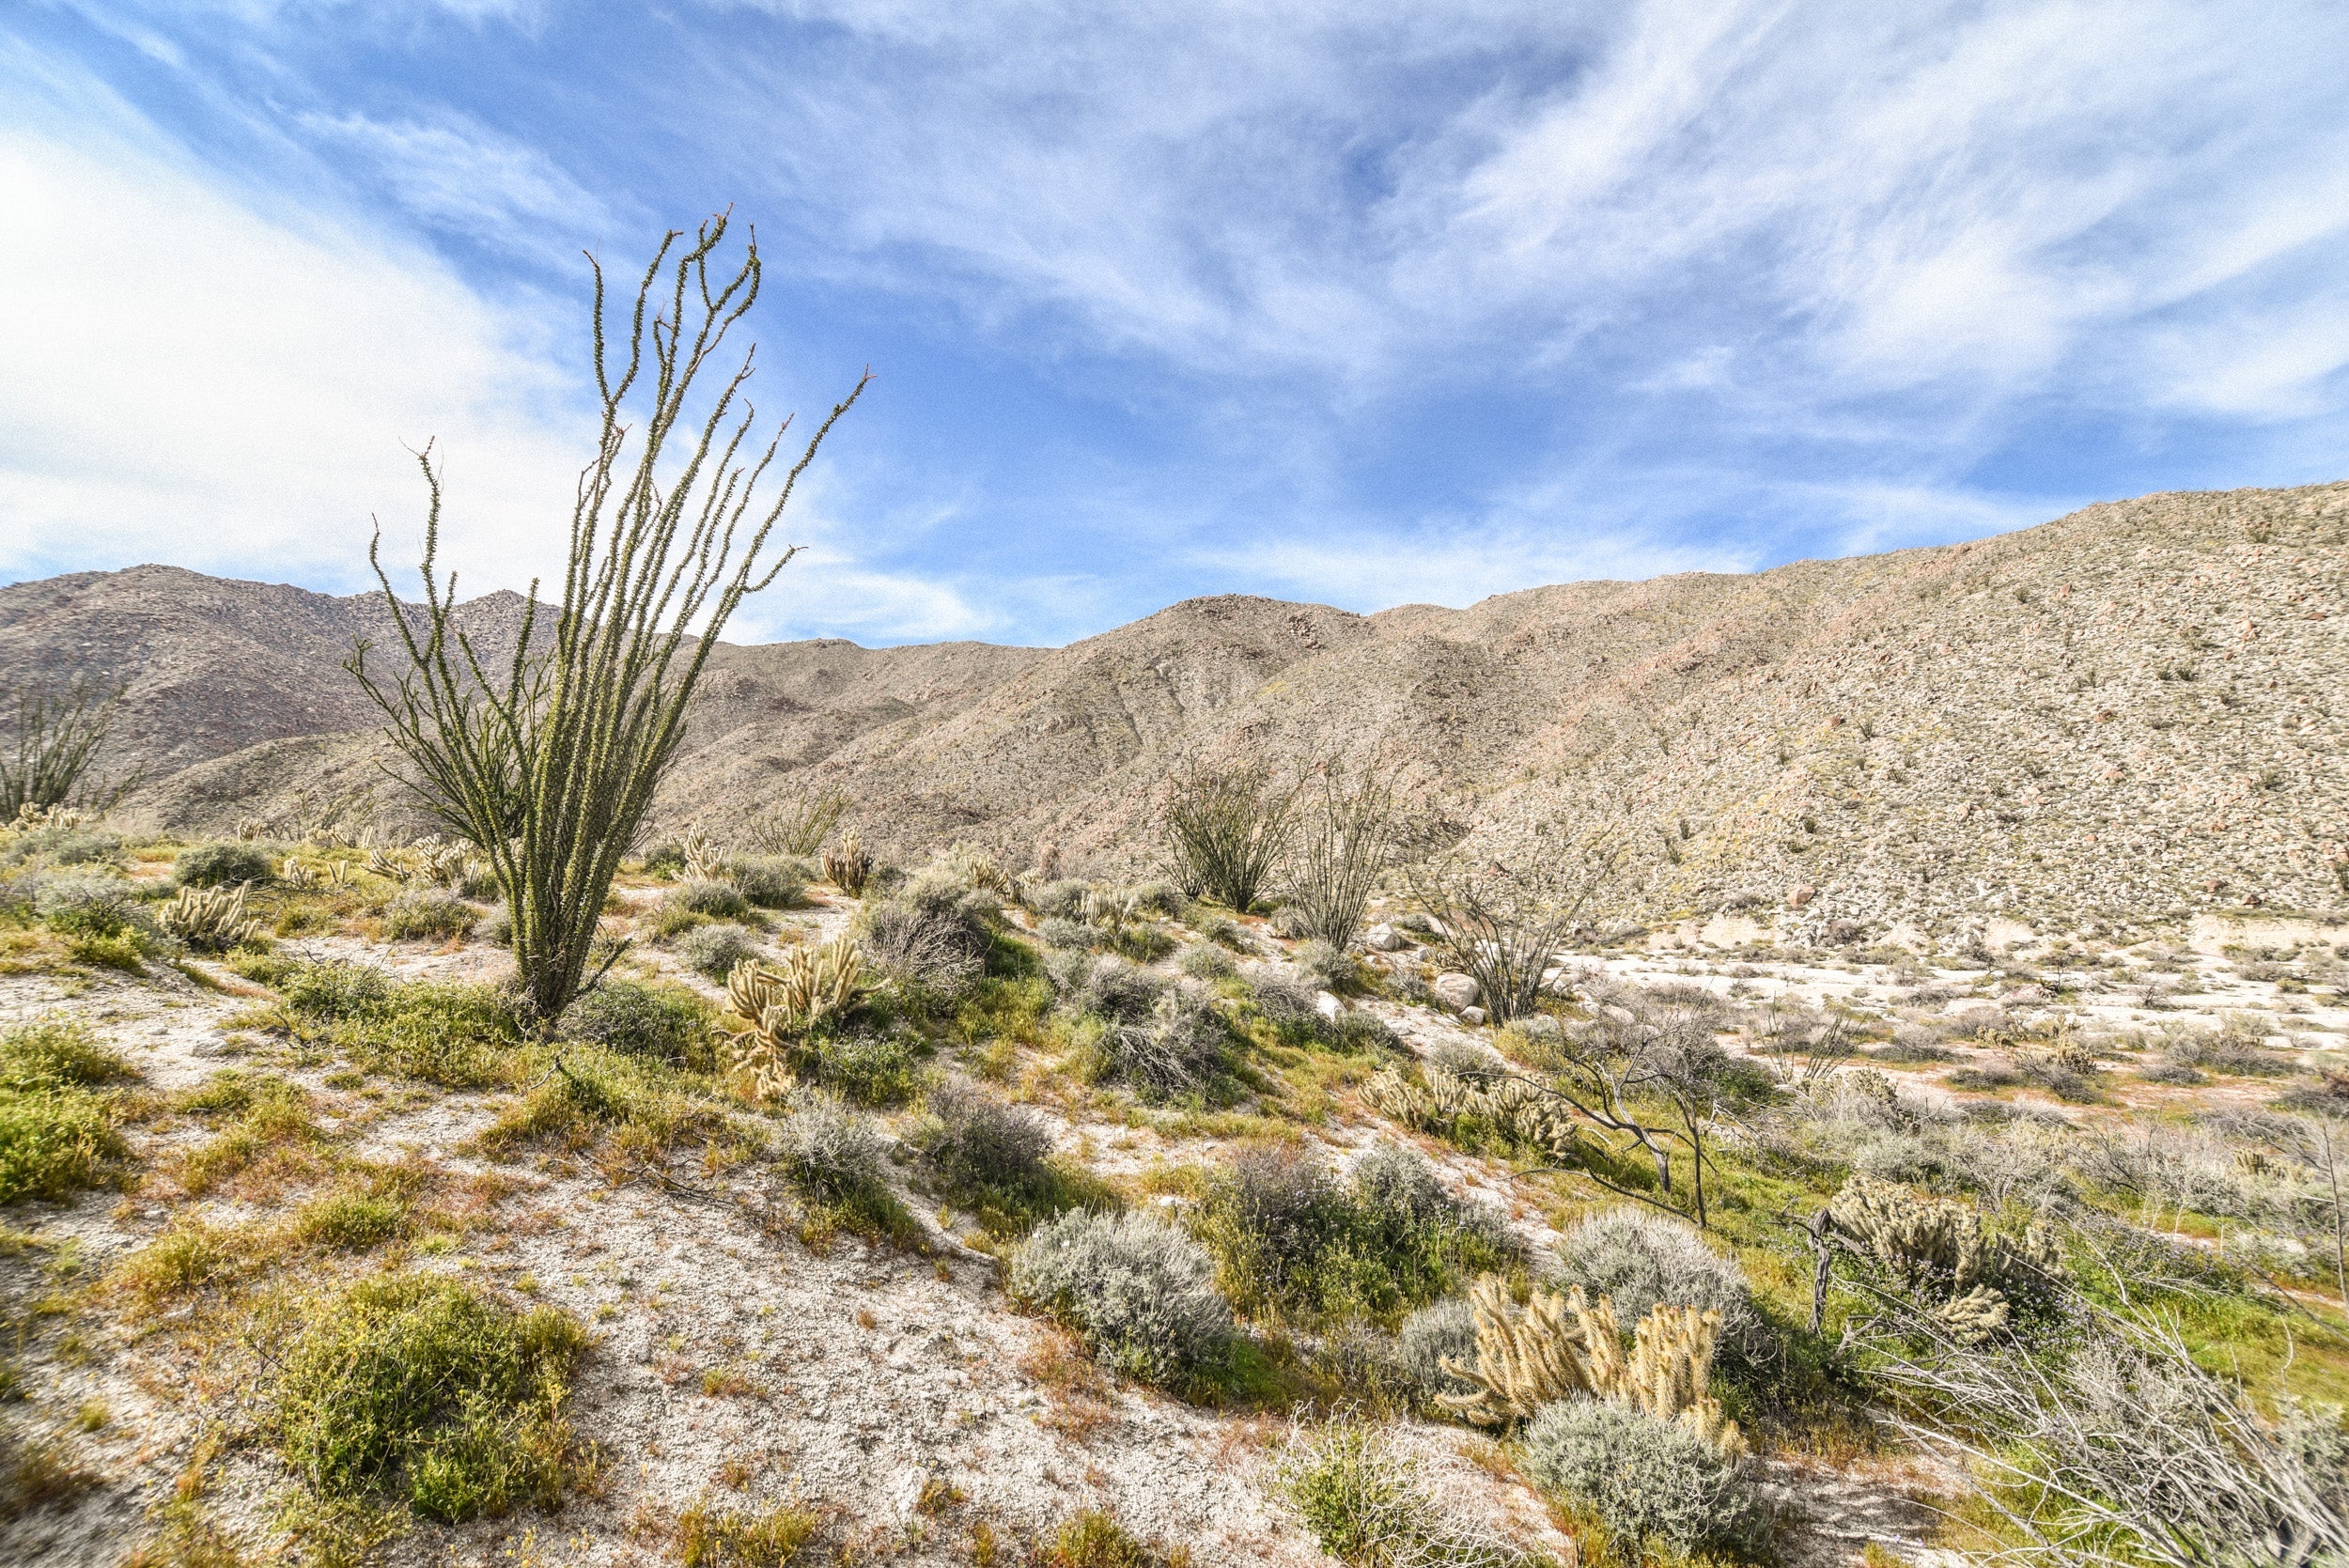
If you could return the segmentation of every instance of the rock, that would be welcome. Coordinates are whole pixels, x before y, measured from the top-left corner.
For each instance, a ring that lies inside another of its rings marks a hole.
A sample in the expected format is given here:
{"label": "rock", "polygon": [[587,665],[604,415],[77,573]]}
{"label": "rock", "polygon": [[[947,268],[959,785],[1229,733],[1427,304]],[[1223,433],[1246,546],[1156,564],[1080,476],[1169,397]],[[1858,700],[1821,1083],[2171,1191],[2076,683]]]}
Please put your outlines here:
{"label": "rock", "polygon": [[1468,975],[1455,972],[1443,972],[1434,978],[1431,988],[1438,1002],[1449,1009],[1456,1011],[1471,1007],[1481,999],[1481,986],[1475,979]]}
{"label": "rock", "polygon": [[1800,884],[1790,890],[1785,900],[1790,908],[1801,909],[1816,897],[1818,891],[1816,887],[1809,884]]}
{"label": "rock", "polygon": [[1404,945],[1404,939],[1390,925],[1382,924],[1372,927],[1363,935],[1362,941],[1365,947],[1375,952],[1389,953],[1400,951]]}
{"label": "rock", "polygon": [[1338,1018],[1344,1010],[1342,1001],[1331,992],[1324,990],[1317,993],[1315,1003],[1316,1012],[1325,1019],[1333,1022]]}
{"label": "rock", "polygon": [[1471,1025],[1482,1025],[1486,1021],[1487,1016],[1485,1010],[1478,1006],[1470,1005],[1462,1009],[1460,1015],[1463,1021]]}

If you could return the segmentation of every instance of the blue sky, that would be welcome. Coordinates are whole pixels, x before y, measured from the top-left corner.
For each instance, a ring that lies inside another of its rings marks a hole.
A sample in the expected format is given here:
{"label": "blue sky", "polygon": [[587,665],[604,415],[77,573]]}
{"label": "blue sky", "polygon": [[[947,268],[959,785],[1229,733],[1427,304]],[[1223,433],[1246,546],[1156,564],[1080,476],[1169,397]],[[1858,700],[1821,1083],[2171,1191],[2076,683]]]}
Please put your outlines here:
{"label": "blue sky", "polygon": [[418,534],[418,485],[403,446],[437,437],[449,467],[448,556],[478,590],[556,569],[572,474],[586,451],[583,247],[625,271],[669,227],[725,206],[757,225],[769,283],[756,317],[761,406],[819,412],[870,363],[878,380],[836,435],[786,531],[809,548],[735,634],[1064,643],[1199,593],[1250,591],[1369,610],[1585,578],[1727,568],[1974,536],[2142,491],[2349,477],[2349,6],[2067,0],[1935,4],[1515,0],[1145,6],[744,0],[586,7],[552,0],[16,0],[0,21],[0,579],[158,561],[347,593],[361,588],[370,514],[401,557]]}

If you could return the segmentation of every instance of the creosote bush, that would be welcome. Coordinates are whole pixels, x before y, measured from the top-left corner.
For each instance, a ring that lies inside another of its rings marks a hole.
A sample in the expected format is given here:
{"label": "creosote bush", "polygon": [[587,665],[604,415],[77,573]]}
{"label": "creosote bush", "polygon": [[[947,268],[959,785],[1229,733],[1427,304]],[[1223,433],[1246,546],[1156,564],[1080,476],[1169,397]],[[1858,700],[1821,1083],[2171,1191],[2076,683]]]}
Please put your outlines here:
{"label": "creosote bush", "polygon": [[735,862],[733,881],[750,904],[760,908],[785,909],[798,907],[803,900],[806,886],[815,878],[806,862],[785,857],[744,858]]}
{"label": "creosote bush", "polygon": [[1007,1284],[1013,1295],[1054,1314],[1080,1334],[1102,1362],[1143,1381],[1176,1389],[1211,1378],[1229,1360],[1235,1331],[1230,1310],[1214,1286],[1214,1262],[1200,1245],[1162,1220],[1141,1214],[1109,1215],[1076,1209],[1038,1227],[1012,1255]]}
{"label": "creosote bush", "polygon": [[174,877],[182,885],[205,888],[243,883],[265,883],[275,879],[275,862],[268,849],[259,845],[230,840],[211,842],[193,846],[179,854],[174,863]]}
{"label": "creosote bush", "polygon": [[1759,1545],[1767,1524],[1740,1462],[1724,1458],[1698,1434],[1680,1422],[1660,1420],[1604,1399],[1579,1396],[1551,1403],[1539,1412],[1522,1434],[1520,1467],[1534,1483],[1593,1510],[1614,1536],[1627,1542],[1657,1541],[1683,1553],[1711,1546],[1750,1550]]}
{"label": "creosote bush", "polygon": [[436,890],[412,890],[398,894],[384,908],[382,918],[385,935],[396,939],[461,937],[470,933],[480,919],[480,910],[464,900]]}
{"label": "creosote bush", "polygon": [[426,1517],[449,1522],[527,1503],[557,1502],[567,1479],[572,1436],[559,1411],[587,1336],[570,1316],[547,1306],[519,1313],[461,1281],[414,1274],[396,1274],[362,1280],[310,1314],[286,1348],[274,1384],[273,1436],[288,1463],[324,1499],[405,1503]]}
{"label": "creosote bush", "polygon": [[751,904],[743,891],[731,881],[713,879],[688,880],[667,893],[663,902],[668,908],[714,919],[739,920],[750,913]]}
{"label": "creosote bush", "polygon": [[682,1063],[706,1032],[710,1013],[699,999],[676,988],[652,986],[609,978],[570,1004],[561,1021],[560,1035],[599,1045],[624,1055],[640,1056],[670,1063]]}

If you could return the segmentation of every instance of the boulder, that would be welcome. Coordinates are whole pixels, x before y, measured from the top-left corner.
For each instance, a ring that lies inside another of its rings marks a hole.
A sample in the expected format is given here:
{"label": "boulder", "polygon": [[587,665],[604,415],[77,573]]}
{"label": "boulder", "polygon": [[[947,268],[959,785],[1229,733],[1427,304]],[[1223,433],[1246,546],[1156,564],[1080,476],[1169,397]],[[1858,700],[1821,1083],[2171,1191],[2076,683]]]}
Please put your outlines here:
{"label": "boulder", "polygon": [[1482,1007],[1471,1005],[1462,1009],[1460,1015],[1463,1021],[1471,1025],[1483,1025],[1486,1020],[1487,1015]]}
{"label": "boulder", "polygon": [[1400,951],[1405,945],[1404,939],[1390,925],[1382,924],[1371,927],[1363,936],[1362,942],[1365,947],[1374,952],[1390,953]]}
{"label": "boulder", "polygon": [[1317,1013],[1326,1020],[1335,1022],[1343,1011],[1343,1002],[1331,992],[1324,990],[1317,993],[1315,1005]]}
{"label": "boulder", "polygon": [[1473,977],[1457,972],[1444,972],[1435,976],[1431,987],[1437,1001],[1446,1008],[1456,1011],[1473,1006],[1481,998],[1481,986]]}

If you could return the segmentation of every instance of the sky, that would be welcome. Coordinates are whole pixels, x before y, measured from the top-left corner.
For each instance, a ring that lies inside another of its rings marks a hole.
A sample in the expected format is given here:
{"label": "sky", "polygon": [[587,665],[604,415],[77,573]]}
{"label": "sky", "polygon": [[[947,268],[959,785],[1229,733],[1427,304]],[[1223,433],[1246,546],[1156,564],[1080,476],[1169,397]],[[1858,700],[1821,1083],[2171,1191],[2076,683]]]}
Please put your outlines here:
{"label": "sky", "polygon": [[412,450],[433,441],[448,487],[442,551],[467,594],[559,577],[576,474],[595,444],[586,256],[632,275],[668,230],[727,209],[761,248],[754,402],[808,428],[870,365],[873,386],[834,432],[779,529],[803,551],[728,635],[1066,644],[1198,594],[1250,592],[1371,611],[1583,579],[1727,569],[1976,537],[2142,492],[2349,478],[2349,8],[2333,0],[1577,0],[918,4],[909,0],[9,0],[0,34],[0,582],[155,562],[344,594],[368,587],[367,540],[412,565],[424,512]]}

